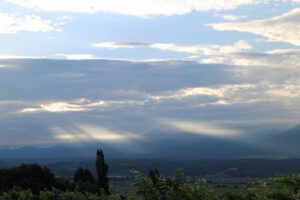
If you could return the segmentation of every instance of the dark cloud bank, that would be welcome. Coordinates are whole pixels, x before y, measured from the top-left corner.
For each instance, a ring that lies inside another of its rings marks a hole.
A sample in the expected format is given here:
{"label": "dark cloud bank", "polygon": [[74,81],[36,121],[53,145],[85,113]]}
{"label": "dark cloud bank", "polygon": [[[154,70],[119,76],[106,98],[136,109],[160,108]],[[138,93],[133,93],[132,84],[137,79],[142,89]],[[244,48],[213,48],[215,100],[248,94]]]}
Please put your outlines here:
{"label": "dark cloud bank", "polygon": [[[6,150],[0,150],[0,156],[40,157],[45,155],[57,157],[60,153],[56,149],[64,148],[66,153],[59,156],[67,156],[76,150],[78,156],[87,156],[98,146],[104,146],[113,157],[152,158],[185,158],[189,159],[206,158],[234,158],[273,155],[295,157],[298,150],[297,145],[289,143],[299,136],[293,132],[289,134],[291,139],[283,142],[278,139],[286,131],[298,124],[299,114],[299,96],[296,92],[299,88],[299,71],[293,70],[242,67],[225,65],[213,65],[182,61],[138,62],[103,60],[84,60],[80,61],[41,59],[2,59],[0,71],[0,131],[2,148],[32,146],[44,147],[38,151],[33,148]],[[267,145],[265,141],[274,141]]]}

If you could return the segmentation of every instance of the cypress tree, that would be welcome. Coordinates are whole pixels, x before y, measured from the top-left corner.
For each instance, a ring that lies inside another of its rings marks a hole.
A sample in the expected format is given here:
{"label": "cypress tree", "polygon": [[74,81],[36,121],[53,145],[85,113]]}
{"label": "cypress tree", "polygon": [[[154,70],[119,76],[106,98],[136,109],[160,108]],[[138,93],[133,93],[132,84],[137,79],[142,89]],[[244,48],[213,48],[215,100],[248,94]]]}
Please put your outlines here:
{"label": "cypress tree", "polygon": [[106,194],[110,194],[109,189],[108,171],[108,166],[105,162],[103,150],[101,148],[100,150],[98,149],[96,153],[96,165],[97,179],[98,187],[103,190]]}

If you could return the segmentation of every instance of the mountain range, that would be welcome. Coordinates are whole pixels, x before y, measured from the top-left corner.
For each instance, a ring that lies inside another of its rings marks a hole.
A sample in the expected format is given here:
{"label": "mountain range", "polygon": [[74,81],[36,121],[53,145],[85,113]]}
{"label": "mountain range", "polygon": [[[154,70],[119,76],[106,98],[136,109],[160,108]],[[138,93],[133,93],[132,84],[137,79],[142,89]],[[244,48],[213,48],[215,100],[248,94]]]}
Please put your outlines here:
{"label": "mountain range", "polygon": [[110,145],[106,143],[97,142],[94,143],[62,144],[47,146],[29,146],[13,148],[4,148],[0,149],[0,158],[13,159],[68,159],[72,160],[79,158],[93,158],[97,148],[101,148],[104,149],[106,156],[111,159],[167,159],[171,160],[182,159],[180,160],[190,159],[194,160],[201,159],[221,159],[223,160],[245,158],[268,158],[272,159],[289,158],[298,158],[300,154],[300,148],[299,144],[300,138],[300,125],[290,129],[285,132],[264,138],[261,139],[260,144],[266,144],[264,145],[253,145],[235,140],[231,140],[222,138],[217,138],[201,135],[202,136],[185,133],[173,133],[173,135],[160,134],[159,130],[155,130],[155,134],[151,135],[152,141],[141,141],[139,145],[145,147],[146,151],[138,151],[133,152],[123,151],[127,147],[118,148],[118,145]]}

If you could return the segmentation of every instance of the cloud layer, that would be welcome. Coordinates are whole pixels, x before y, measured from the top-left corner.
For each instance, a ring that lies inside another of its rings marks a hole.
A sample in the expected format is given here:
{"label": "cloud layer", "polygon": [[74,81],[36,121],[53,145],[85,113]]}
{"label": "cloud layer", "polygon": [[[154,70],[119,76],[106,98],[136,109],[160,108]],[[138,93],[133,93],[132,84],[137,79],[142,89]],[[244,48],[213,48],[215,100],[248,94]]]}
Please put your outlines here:
{"label": "cloud layer", "polygon": [[[185,155],[193,155],[194,158],[229,155],[244,156],[249,143],[257,151],[257,145],[266,146],[257,142],[300,123],[300,80],[299,22],[300,14],[298,0],[127,0],[4,0],[0,3],[0,83],[0,148],[4,145],[12,146],[25,145],[59,144],[63,143],[68,146],[86,145],[92,148],[100,146],[124,152],[155,152],[161,156],[162,152],[168,156],[173,155],[178,160],[178,152],[182,153],[182,158],[188,159]],[[65,24],[73,18],[72,23]]]}
{"label": "cloud layer", "polygon": [[240,66],[253,67],[285,68],[286,69],[296,68],[299,67],[300,59],[300,50],[296,48],[292,49],[277,49],[259,53],[253,52],[253,46],[249,43],[245,41],[241,40],[231,45],[183,45],[171,43],[157,43],[135,42],[105,42],[92,44],[93,47],[101,48],[110,50],[126,48],[128,49],[145,48],[155,49],[163,51],[178,52],[178,53],[191,54],[183,59],[188,59],[197,60],[202,63],[218,64],[228,64]]}
{"label": "cloud layer", "polygon": [[269,1],[265,0],[221,0],[217,1],[213,0],[179,0],[175,1],[165,0],[146,0],[142,1],[136,0],[115,0],[111,1],[99,0],[75,0],[71,2],[71,4],[69,0],[5,0],[8,2],[21,6],[28,8],[33,9],[52,12],[55,11],[63,12],[86,13],[95,13],[100,12],[109,13],[113,13],[125,15],[131,15],[141,17],[148,17],[161,15],[166,16],[177,15],[181,15],[189,13],[193,11],[225,10],[235,9],[242,6],[260,3]]}
{"label": "cloud layer", "polygon": [[252,49],[252,46],[248,43],[244,41],[241,40],[232,45],[182,45],[170,43],[156,43],[134,42],[108,42],[98,43],[92,44],[92,46],[100,48],[112,49],[125,48],[149,48],[167,51],[195,54],[210,55],[228,54],[233,53],[245,51]]}
{"label": "cloud layer", "polygon": [[216,30],[225,31],[235,31],[248,32],[263,36],[269,39],[270,41],[285,42],[299,46],[300,44],[300,20],[299,22],[300,14],[300,8],[296,8],[280,16],[274,17],[269,19],[265,19],[252,21],[241,23],[229,23],[211,24],[210,26]]}
{"label": "cloud layer", "polygon": [[261,133],[268,133],[276,127],[280,128],[290,126],[299,118],[300,86],[299,78],[300,72],[293,68],[288,70],[268,68],[237,68],[236,66],[203,64],[185,61],[139,62],[104,60],[65,60],[43,59],[1,59],[0,65],[9,66],[0,69],[0,88],[1,92],[0,109],[0,128],[1,138],[0,145],[34,144],[55,143],[98,142],[114,145],[125,150],[143,147],[149,145],[163,147],[162,142],[172,140],[179,145],[182,137],[186,141],[197,141],[204,137],[222,139],[237,139],[246,141],[250,138],[258,138],[262,137]]}
{"label": "cloud layer", "polygon": [[25,15],[15,14],[3,12],[0,11],[0,34],[12,34],[20,32],[46,32],[57,31],[61,31],[61,26],[65,24],[66,23],[66,19],[64,18],[57,22],[53,22],[49,20],[44,19],[39,16],[33,15]]}

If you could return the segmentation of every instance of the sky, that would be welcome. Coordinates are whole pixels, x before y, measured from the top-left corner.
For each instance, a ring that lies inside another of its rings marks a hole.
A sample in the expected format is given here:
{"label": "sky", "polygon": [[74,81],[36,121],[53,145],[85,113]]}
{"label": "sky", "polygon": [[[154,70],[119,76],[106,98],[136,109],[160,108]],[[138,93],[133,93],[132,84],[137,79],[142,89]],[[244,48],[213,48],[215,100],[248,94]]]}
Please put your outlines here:
{"label": "sky", "polygon": [[125,144],[124,149],[144,149],[139,145],[139,141],[150,141],[165,136],[170,138],[175,131],[187,135],[197,135],[241,141],[247,143],[254,143],[267,134],[275,134],[299,124],[300,110],[300,0],[117,0],[0,0],[0,146],[37,145],[99,141],[118,145]]}

